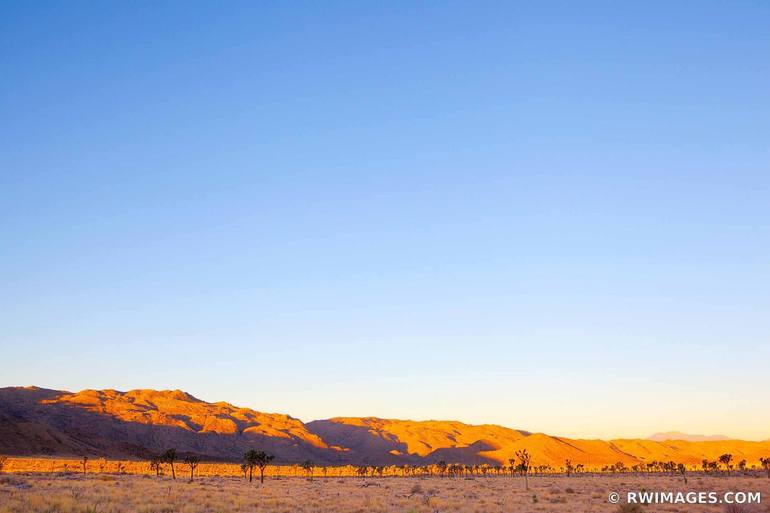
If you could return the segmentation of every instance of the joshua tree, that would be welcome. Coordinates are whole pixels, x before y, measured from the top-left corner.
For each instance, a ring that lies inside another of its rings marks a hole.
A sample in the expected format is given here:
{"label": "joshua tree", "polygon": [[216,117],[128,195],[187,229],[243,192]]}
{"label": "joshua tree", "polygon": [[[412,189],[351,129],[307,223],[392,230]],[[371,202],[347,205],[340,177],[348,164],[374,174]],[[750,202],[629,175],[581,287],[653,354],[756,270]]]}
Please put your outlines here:
{"label": "joshua tree", "polygon": [[436,463],[436,467],[441,477],[442,476],[443,477],[446,471],[448,466],[446,462],[442,460]]}
{"label": "joshua tree", "polygon": [[257,464],[257,451],[253,450],[248,450],[244,455],[244,465],[248,472],[248,477],[250,483],[253,479],[253,471]]}
{"label": "joshua tree", "polygon": [[366,477],[368,473],[368,467],[364,465],[365,466],[358,466],[356,469],[356,474],[357,474],[362,477]]}
{"label": "joshua tree", "polygon": [[731,464],[733,457],[731,454],[727,453],[722,455],[719,458],[719,462],[724,465],[726,469],[728,474],[732,467]]}
{"label": "joshua tree", "polygon": [[83,456],[81,463],[83,470],[83,474],[85,475],[87,471],[87,468],[88,456]]}
{"label": "joshua tree", "polygon": [[249,468],[247,464],[246,463],[242,463],[240,466],[241,471],[243,474],[245,480],[248,476],[248,470]]}
{"label": "joshua tree", "polygon": [[200,459],[196,456],[189,456],[184,459],[184,463],[188,466],[190,470],[191,480],[192,482],[194,479],[194,474],[195,468],[199,465]]}
{"label": "joshua tree", "polygon": [[172,478],[175,479],[175,470],[174,463],[176,459],[176,449],[172,448],[165,451],[165,452],[161,457],[162,461],[169,464],[172,472]]}
{"label": "joshua tree", "polygon": [[150,470],[152,470],[156,472],[156,476],[158,476],[159,477],[162,471],[162,467],[163,463],[161,457],[157,456],[151,459],[149,464]]}
{"label": "joshua tree", "polygon": [[255,459],[256,465],[260,471],[260,483],[264,483],[264,472],[267,466],[271,463],[275,456],[266,454],[264,451],[260,451],[255,454]]}
{"label": "joshua tree", "polygon": [[262,451],[249,450],[244,456],[244,463],[241,467],[245,477],[248,470],[249,483],[252,481],[254,468],[259,468],[260,474],[260,483],[264,483],[264,472],[266,467],[273,461],[274,457],[273,455],[269,455]]}
{"label": "joshua tree", "polygon": [[314,464],[309,460],[305,460],[301,465],[302,468],[310,479],[312,480],[313,474]]}
{"label": "joshua tree", "polygon": [[683,477],[685,485],[686,483],[687,485],[686,469],[685,465],[682,463],[677,464],[677,468],[679,472]]}
{"label": "joshua tree", "polygon": [[763,469],[765,469],[768,478],[770,478],[770,457],[766,458],[764,458],[760,457],[760,462]]}
{"label": "joshua tree", "polygon": [[518,457],[521,462],[520,467],[523,474],[525,478],[525,490],[528,490],[528,474],[530,463],[531,457],[529,453],[524,449],[516,452],[516,456]]}
{"label": "joshua tree", "polygon": [[565,471],[568,478],[571,474],[574,468],[570,459],[566,459],[565,462]]}
{"label": "joshua tree", "polygon": [[745,472],[747,464],[746,460],[744,458],[737,463],[737,467],[739,471],[744,472]]}

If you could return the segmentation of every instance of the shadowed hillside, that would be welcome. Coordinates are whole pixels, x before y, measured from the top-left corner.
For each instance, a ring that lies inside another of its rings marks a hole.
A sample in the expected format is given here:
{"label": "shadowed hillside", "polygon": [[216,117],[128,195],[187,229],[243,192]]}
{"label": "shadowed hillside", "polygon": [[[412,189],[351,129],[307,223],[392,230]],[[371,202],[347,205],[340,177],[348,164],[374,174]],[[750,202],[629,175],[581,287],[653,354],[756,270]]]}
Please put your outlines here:
{"label": "shadowed hillside", "polygon": [[308,431],[302,422],[287,415],[262,413],[224,403],[207,403],[181,391],[134,390],[129,392],[87,390],[77,393],[31,388],[0,388],[0,415],[3,420],[0,430],[0,453],[20,455],[57,454],[68,455],[90,454],[111,457],[125,456],[145,457],[173,446],[181,453],[196,454],[209,459],[238,459],[248,449],[258,445],[284,461],[298,461],[304,458],[313,458],[318,461],[335,460],[331,455],[339,451],[329,447],[317,436]]}
{"label": "shadowed hillside", "polygon": [[275,454],[279,462],[288,463],[310,460],[325,464],[365,464],[369,465],[434,463],[440,461],[469,464],[507,464],[517,451],[525,449],[533,456],[532,465],[549,465],[558,469],[567,459],[590,468],[621,462],[629,466],[654,461],[673,461],[693,465],[705,459],[715,460],[723,453],[730,452],[736,461],[744,459],[751,465],[770,455],[770,443],[729,440],[693,442],[681,440],[654,441],[637,439],[599,440],[576,440],[517,430],[494,425],[470,425],[454,421],[418,421],[368,418],[335,418],[304,423],[287,415],[263,413],[222,402],[207,403],[181,391],[134,390],[126,392],[111,390],[90,390],[74,393],[29,387],[0,389],[0,453],[12,455],[48,455],[146,458],[170,447],[176,448],[180,454],[194,454],[209,460],[239,460],[247,449],[256,448]]}
{"label": "shadowed hillside", "polygon": [[329,443],[350,449],[351,455],[372,459],[371,463],[386,462],[391,463],[432,461],[460,461],[466,463],[497,463],[490,453],[510,451],[516,442],[526,437],[528,433],[493,425],[470,425],[454,421],[417,421],[369,418],[336,418],[311,422],[307,424],[308,429]]}

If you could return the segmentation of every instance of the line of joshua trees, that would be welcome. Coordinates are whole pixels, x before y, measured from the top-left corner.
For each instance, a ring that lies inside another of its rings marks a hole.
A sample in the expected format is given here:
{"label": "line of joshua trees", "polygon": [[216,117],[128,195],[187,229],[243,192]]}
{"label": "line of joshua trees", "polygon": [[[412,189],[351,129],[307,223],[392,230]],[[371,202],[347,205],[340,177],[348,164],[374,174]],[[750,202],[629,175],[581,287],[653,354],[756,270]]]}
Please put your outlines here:
{"label": "line of joshua trees", "polygon": [[[243,462],[241,465],[241,470],[244,474],[244,478],[248,478],[249,482],[253,481],[254,470],[258,469],[260,477],[260,482],[264,482],[264,472],[268,465],[274,460],[274,456],[266,453],[263,451],[249,450],[244,455]],[[172,478],[176,480],[175,463],[177,460],[177,449],[171,448],[152,458],[149,463],[150,469],[156,473],[156,477],[162,475],[166,464],[170,467]],[[195,471],[200,462],[199,457],[191,455],[184,458],[183,461],[190,473],[190,481],[194,480]]]}
{"label": "line of joshua trees", "polygon": [[[750,468],[744,458],[735,462],[732,454],[727,453],[712,461],[705,459],[698,465],[692,465],[688,468],[682,463],[655,461],[635,464],[629,467],[621,461],[589,472],[583,464],[574,464],[570,459],[566,459],[563,466],[557,468],[550,465],[533,465],[531,455],[525,450],[516,452],[516,457],[508,460],[509,465],[478,464],[474,465],[450,464],[442,460],[431,464],[415,465],[404,464],[394,465],[359,465],[354,467],[354,474],[363,477],[380,477],[391,476],[414,477],[428,476],[451,477],[479,477],[522,476],[527,490],[529,476],[561,474],[569,477],[574,474],[593,473],[631,473],[639,475],[661,473],[680,475],[687,481],[687,471],[718,475],[729,475],[734,472],[742,473],[759,470],[754,464]],[[251,482],[257,470],[261,484],[264,482],[265,470],[275,460],[274,456],[265,452],[251,449],[245,453],[240,468],[244,478]],[[174,480],[178,462],[177,449],[171,448],[150,459],[149,468],[159,476],[163,475],[167,465]],[[301,470],[309,480],[314,478],[317,468],[325,478],[330,475],[342,477],[344,471],[350,467],[332,467],[314,464],[310,459],[298,465],[292,465],[296,477]],[[196,470],[201,462],[198,456],[188,455],[181,460],[190,474],[190,480],[194,480]],[[67,463],[63,464],[65,472],[88,472],[89,456],[83,456],[82,460],[71,471]],[[770,457],[760,459],[760,467],[770,479]],[[125,473],[125,463],[118,461],[114,470],[119,474]],[[98,467],[100,474],[107,470],[106,460],[99,460]],[[0,472],[2,472],[7,458],[0,456]],[[52,472],[56,462],[52,462],[51,467]]]}
{"label": "line of joshua trees", "polygon": [[[528,487],[528,480],[530,476],[562,474],[568,477],[574,474],[595,473],[629,473],[640,474],[669,473],[673,476],[680,475],[687,481],[687,467],[682,463],[655,461],[628,466],[622,462],[606,466],[596,471],[587,471],[583,463],[574,464],[570,459],[566,459],[563,466],[557,468],[550,465],[531,465],[532,456],[525,450],[516,452],[516,457],[508,460],[509,465],[500,465],[478,464],[474,465],[450,464],[442,460],[432,464],[414,465],[403,464],[397,465],[359,465],[354,467],[354,473],[361,477],[379,477],[392,476],[413,477],[428,476],[451,477],[467,477],[520,476],[524,478],[526,490]],[[734,471],[744,472],[757,469],[754,465],[749,470],[745,458],[733,465],[733,455],[724,454],[714,461],[703,460],[700,466],[694,465],[690,467],[691,471],[701,471],[708,474],[729,474]],[[240,468],[244,478],[250,482],[254,479],[255,470],[258,470],[260,482],[264,482],[265,469],[273,462],[274,456],[261,451],[250,450],[245,453]],[[325,478],[337,468],[341,478],[344,467],[332,467],[317,465],[309,459],[300,464],[291,466],[295,469],[295,477],[301,470],[307,478],[313,479],[317,468]],[[168,464],[175,479],[176,449],[170,449],[151,460],[150,467],[159,475],[163,473],[163,465]],[[194,479],[194,473],[199,461],[198,457],[188,456],[183,460],[190,472],[190,480]],[[770,458],[760,458],[761,467],[770,479]]]}

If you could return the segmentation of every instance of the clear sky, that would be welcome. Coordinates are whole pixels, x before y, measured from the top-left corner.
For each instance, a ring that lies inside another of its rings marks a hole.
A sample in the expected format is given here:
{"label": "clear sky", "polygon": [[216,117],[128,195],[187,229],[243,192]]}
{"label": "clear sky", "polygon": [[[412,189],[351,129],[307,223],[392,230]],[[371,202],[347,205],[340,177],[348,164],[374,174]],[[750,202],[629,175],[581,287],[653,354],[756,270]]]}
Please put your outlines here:
{"label": "clear sky", "polygon": [[487,422],[570,437],[644,436],[666,429],[770,439],[767,387],[770,333],[770,5],[766,1],[709,2],[16,2],[4,1],[0,11],[0,386],[32,384],[52,388],[180,388],[200,397],[313,419],[344,415]]}

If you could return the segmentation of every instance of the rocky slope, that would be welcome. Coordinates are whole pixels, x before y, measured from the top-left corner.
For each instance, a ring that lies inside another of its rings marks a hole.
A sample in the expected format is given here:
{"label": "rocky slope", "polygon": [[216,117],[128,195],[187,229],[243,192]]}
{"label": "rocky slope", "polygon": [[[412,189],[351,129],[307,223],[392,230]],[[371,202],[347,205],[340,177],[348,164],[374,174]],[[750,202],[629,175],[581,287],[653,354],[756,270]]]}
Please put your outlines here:
{"label": "rocky slope", "polygon": [[132,390],[128,392],[87,390],[75,393],[34,388],[0,388],[0,452],[8,454],[63,454],[70,455],[89,454],[111,457],[124,456],[145,457],[173,446],[182,454],[190,453],[213,459],[236,459],[251,447],[260,446],[286,462],[310,458],[320,461],[331,460],[338,450],[327,446],[318,436],[308,431],[302,422],[287,415],[262,413],[224,403],[207,403],[181,391]]}

